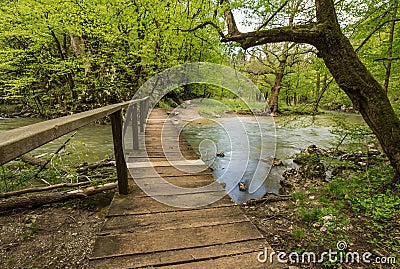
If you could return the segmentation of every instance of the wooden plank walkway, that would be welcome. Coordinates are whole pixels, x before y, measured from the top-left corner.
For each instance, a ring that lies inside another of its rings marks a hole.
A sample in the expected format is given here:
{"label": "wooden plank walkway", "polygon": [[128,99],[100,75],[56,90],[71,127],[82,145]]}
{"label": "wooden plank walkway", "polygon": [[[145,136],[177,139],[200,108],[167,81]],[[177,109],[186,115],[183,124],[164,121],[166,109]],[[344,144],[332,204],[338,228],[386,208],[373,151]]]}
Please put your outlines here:
{"label": "wooden plank walkway", "polygon": [[[193,150],[184,139],[174,140],[180,133],[168,119],[165,110],[154,110],[147,121],[145,136],[148,158],[143,150],[139,150],[130,155],[127,164],[138,184],[148,190],[155,192],[157,197],[169,203],[182,202],[184,207],[174,207],[157,201],[138,187],[134,181],[130,180],[130,194],[125,196],[116,193],[108,212],[105,224],[96,240],[93,252],[90,258],[90,268],[243,268],[285,268],[278,264],[262,264],[257,261],[257,254],[266,247],[272,251],[263,236],[238,207],[227,195],[211,204],[195,208],[190,208],[203,199],[208,199],[225,192],[223,187],[216,183],[209,168],[194,174],[189,172],[204,167],[204,163],[197,161],[198,157]],[[155,176],[155,170],[167,181],[185,189],[178,193],[166,182],[162,182]],[[193,161],[183,162],[179,159],[178,146],[186,158]],[[161,127],[164,123],[164,132],[164,154],[162,148]],[[176,167],[181,167],[183,171],[177,169],[168,162],[165,154]],[[207,186],[214,182],[214,184],[200,191],[194,188]]]}

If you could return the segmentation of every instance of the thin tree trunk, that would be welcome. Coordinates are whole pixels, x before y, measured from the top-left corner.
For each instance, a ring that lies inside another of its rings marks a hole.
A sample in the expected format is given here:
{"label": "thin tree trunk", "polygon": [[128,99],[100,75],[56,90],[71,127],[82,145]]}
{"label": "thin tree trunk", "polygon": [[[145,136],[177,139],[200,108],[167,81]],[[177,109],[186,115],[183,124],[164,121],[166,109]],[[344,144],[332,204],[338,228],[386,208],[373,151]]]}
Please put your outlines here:
{"label": "thin tree trunk", "polygon": [[104,183],[110,180],[108,179],[104,180],[96,181],[89,181],[74,183],[62,183],[48,186],[40,187],[35,187],[19,190],[2,193],[0,193],[0,198],[6,198],[14,196],[18,196],[24,194],[38,192],[42,192],[56,189],[65,188],[77,187],[89,185],[94,184]]}
{"label": "thin tree trunk", "polygon": [[315,103],[314,110],[314,112],[318,112],[318,110],[319,104],[330,83],[334,80],[332,79],[330,80],[328,84],[327,81],[327,76],[325,73],[324,76],[322,83],[322,89]]}
{"label": "thin tree trunk", "polygon": [[[287,63],[288,54],[289,46],[289,42],[285,42],[284,45],[282,52],[279,58],[279,65],[276,73],[275,74],[275,79],[274,84],[271,90],[271,94],[268,105],[272,116],[276,116],[279,112],[279,94],[282,87],[282,83]],[[292,25],[292,23],[293,19],[291,17],[290,21]]]}
{"label": "thin tree trunk", "polygon": [[315,97],[317,99],[319,97],[321,88],[321,75],[319,70],[318,69],[317,74],[316,86]]}
{"label": "thin tree trunk", "polygon": [[392,65],[393,47],[394,36],[395,28],[396,21],[395,20],[397,15],[398,1],[394,0],[394,8],[392,16],[392,20],[390,26],[390,31],[388,45],[387,57],[388,59],[386,64],[385,65],[386,72],[385,74],[384,89],[387,93],[388,92],[390,79]]}

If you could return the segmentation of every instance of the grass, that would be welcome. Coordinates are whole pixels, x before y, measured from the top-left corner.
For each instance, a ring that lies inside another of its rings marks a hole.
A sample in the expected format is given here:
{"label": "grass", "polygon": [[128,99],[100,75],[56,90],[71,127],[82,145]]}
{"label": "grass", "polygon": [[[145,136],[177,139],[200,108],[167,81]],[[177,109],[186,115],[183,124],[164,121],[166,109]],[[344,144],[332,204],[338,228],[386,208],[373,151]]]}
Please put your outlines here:
{"label": "grass", "polygon": [[[293,246],[302,245],[313,245],[324,249],[328,247],[335,248],[338,241],[343,240],[362,249],[395,257],[400,260],[400,198],[399,193],[400,185],[393,189],[381,189],[391,181],[394,175],[393,169],[383,160],[361,170],[352,170],[335,177],[329,182],[321,186],[310,189],[306,193],[298,192],[292,194],[294,201],[292,207],[296,214],[300,226],[291,232],[294,240]],[[327,264],[328,268],[335,266]],[[313,156],[312,160],[318,157]],[[292,251],[297,250],[293,247]]]}

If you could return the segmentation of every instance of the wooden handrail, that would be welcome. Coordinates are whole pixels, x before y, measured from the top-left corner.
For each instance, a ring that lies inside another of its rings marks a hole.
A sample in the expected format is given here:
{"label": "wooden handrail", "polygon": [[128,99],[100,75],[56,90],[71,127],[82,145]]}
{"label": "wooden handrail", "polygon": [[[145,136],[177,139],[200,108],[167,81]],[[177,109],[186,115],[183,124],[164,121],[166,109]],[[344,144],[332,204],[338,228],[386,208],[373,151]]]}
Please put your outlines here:
{"label": "wooden handrail", "polygon": [[[53,140],[90,123],[105,117],[111,114],[113,133],[114,149],[117,165],[122,165],[126,166],[122,150],[122,117],[121,110],[126,107],[140,103],[141,107],[140,111],[144,113],[140,115],[140,119],[147,117],[147,109],[143,109],[147,105],[148,97],[137,100],[124,102],[103,107],[84,112],[49,120],[3,132],[0,132],[0,165],[8,162],[16,158]],[[118,177],[126,178],[126,175],[120,174],[122,170],[117,167]],[[126,190],[122,190],[123,193],[127,193],[127,183]],[[124,181],[127,179],[121,179]]]}

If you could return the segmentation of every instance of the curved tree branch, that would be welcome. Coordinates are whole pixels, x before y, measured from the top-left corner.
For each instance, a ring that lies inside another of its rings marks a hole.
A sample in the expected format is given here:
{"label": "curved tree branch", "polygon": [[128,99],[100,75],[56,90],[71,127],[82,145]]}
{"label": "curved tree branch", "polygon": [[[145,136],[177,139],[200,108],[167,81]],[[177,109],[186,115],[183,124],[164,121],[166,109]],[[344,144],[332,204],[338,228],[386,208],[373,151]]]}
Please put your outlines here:
{"label": "curved tree branch", "polygon": [[308,24],[290,27],[279,27],[267,30],[263,30],[245,33],[241,33],[234,35],[230,35],[226,37],[221,40],[223,42],[237,42],[245,49],[255,46],[271,43],[286,42],[307,43],[313,45],[322,33],[323,24],[310,23]]}

